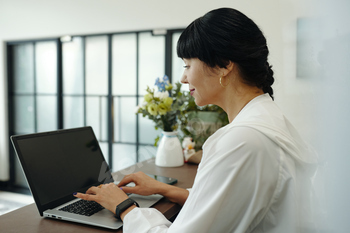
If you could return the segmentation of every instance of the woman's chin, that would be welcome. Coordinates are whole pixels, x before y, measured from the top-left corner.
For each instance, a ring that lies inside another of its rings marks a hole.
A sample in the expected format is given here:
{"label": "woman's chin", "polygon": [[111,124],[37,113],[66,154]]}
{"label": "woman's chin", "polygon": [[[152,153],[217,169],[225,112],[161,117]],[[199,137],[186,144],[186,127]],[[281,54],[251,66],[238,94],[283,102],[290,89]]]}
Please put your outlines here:
{"label": "woman's chin", "polygon": [[195,104],[200,107],[204,106],[210,104],[199,100],[196,98],[195,99]]}

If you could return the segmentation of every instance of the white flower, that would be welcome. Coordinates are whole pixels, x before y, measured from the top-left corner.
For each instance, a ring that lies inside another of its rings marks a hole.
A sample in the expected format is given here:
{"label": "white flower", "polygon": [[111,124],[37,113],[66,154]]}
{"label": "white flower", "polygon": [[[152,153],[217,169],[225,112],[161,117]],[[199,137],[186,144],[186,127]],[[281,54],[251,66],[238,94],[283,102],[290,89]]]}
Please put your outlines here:
{"label": "white flower", "polygon": [[161,100],[167,97],[169,97],[169,93],[166,91],[162,92],[156,92],[154,93],[154,97],[156,97],[160,99]]}
{"label": "white flower", "polygon": [[136,106],[135,108],[135,112],[136,114],[140,112],[138,111],[141,109],[146,109],[146,107],[148,103],[145,101],[143,103]]}
{"label": "white flower", "polygon": [[195,145],[195,141],[194,143],[191,137],[185,137],[183,140],[182,145],[183,149],[188,150],[193,149]]}
{"label": "white flower", "polygon": [[148,103],[144,101],[141,106],[142,109],[145,109]]}
{"label": "white flower", "polygon": [[140,106],[136,106],[135,111],[135,113],[136,115],[141,107]]}

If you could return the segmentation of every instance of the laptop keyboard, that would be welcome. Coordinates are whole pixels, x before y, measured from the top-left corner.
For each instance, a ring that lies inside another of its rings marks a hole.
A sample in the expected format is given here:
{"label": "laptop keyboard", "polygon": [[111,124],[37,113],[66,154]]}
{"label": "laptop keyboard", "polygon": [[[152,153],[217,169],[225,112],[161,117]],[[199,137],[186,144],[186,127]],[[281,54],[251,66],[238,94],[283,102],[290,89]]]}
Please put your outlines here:
{"label": "laptop keyboard", "polygon": [[73,213],[86,216],[90,216],[104,209],[101,205],[93,201],[80,200],[76,202],[75,202],[60,209],[59,210],[71,213]]}

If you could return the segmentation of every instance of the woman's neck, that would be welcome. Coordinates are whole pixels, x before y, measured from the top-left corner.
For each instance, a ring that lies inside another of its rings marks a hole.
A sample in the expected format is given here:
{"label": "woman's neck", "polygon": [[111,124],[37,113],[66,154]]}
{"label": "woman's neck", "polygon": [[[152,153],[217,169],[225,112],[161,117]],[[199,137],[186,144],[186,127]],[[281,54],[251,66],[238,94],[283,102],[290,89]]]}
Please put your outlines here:
{"label": "woman's neck", "polygon": [[220,107],[227,113],[230,124],[231,123],[239,113],[251,100],[260,95],[264,94],[264,92],[260,89],[256,87],[253,87],[249,86],[240,90],[234,89],[236,90],[228,90],[224,92],[226,92],[226,96],[221,106]]}

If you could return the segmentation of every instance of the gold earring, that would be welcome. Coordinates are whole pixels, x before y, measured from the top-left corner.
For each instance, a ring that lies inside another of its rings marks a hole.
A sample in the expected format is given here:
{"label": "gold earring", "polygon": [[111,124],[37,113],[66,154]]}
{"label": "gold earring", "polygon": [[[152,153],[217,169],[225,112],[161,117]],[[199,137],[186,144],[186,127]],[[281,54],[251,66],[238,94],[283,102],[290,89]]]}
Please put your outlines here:
{"label": "gold earring", "polygon": [[223,85],[222,82],[222,77],[224,76],[221,76],[220,79],[220,85],[224,88],[225,88],[229,85],[230,81],[229,79],[229,82],[225,85]]}

